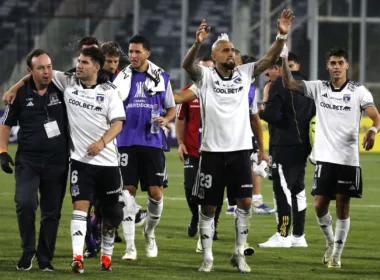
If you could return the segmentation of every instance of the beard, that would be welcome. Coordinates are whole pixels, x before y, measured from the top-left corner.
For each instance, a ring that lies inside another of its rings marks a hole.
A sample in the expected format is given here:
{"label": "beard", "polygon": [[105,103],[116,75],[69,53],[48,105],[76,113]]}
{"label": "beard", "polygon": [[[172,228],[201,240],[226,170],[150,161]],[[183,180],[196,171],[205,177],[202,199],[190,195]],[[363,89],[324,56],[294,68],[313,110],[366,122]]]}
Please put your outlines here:
{"label": "beard", "polygon": [[235,62],[232,62],[228,63],[230,62],[227,62],[220,64],[225,68],[229,70],[233,70],[235,67]]}

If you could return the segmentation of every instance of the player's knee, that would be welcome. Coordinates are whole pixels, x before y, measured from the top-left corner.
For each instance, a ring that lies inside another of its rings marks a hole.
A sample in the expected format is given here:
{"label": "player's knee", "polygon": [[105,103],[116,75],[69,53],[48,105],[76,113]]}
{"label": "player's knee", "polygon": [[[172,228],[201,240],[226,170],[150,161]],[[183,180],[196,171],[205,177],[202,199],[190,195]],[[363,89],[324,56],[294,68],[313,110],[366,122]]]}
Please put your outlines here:
{"label": "player's knee", "polygon": [[153,200],[160,201],[162,199],[163,195],[163,187],[153,186],[151,187],[149,187],[149,197],[153,199]]}
{"label": "player's knee", "polygon": [[315,210],[318,217],[322,217],[326,215],[328,211],[328,204],[324,203],[326,202],[322,200],[315,200],[314,203]]}
{"label": "player's knee", "polygon": [[131,195],[135,197],[136,195],[137,188],[135,186],[129,185],[128,186],[124,186],[123,190],[128,190]]}
{"label": "player's knee", "polygon": [[28,211],[34,212],[36,211],[38,206],[37,201],[36,199],[31,199],[28,197],[17,197],[15,198],[16,206],[16,210],[17,212]]}
{"label": "player's knee", "polygon": [[103,225],[106,229],[115,228],[119,226],[123,219],[123,214],[122,207],[120,203],[117,203],[112,205],[102,206],[101,209],[103,220]]}

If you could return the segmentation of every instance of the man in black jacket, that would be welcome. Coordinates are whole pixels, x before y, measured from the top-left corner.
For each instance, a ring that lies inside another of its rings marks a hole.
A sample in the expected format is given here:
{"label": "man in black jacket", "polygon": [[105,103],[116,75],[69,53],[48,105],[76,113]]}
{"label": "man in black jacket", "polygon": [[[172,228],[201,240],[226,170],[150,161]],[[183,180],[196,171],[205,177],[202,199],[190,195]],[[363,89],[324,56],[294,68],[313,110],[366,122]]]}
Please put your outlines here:
{"label": "man in black jacket", "polygon": [[[311,150],[309,139],[309,123],[311,119],[315,114],[315,105],[307,98],[295,93],[291,92],[283,87],[282,78],[281,58],[273,68],[266,70],[271,82],[267,102],[264,103],[264,108],[259,114],[261,118],[268,122],[269,126],[270,140],[270,150],[272,173],[273,187],[278,214],[278,219],[277,232],[266,242],[259,244],[260,247],[307,247],[304,231],[306,208],[306,201],[304,180],[307,158]],[[292,75],[297,79],[306,79],[296,70]],[[290,225],[292,213],[293,213],[293,231],[291,236],[289,236]]]}

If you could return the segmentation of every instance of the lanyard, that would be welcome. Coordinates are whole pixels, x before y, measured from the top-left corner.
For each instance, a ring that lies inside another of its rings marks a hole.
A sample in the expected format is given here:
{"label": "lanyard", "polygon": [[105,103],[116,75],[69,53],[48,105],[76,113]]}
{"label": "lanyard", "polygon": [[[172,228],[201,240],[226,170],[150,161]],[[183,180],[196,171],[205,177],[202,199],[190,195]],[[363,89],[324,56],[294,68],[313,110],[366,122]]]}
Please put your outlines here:
{"label": "lanyard", "polygon": [[49,88],[48,88],[45,94],[45,103],[44,108],[47,116],[47,120],[50,120],[49,112],[47,106],[48,102]]}

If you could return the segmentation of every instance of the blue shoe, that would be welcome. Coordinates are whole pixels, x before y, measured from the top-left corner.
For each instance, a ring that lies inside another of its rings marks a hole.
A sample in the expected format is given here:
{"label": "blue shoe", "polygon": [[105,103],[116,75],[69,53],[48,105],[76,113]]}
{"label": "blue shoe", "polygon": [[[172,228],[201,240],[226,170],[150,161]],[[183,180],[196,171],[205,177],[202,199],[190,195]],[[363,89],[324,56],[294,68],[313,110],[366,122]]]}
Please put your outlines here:
{"label": "blue shoe", "polygon": [[264,203],[259,206],[253,206],[253,212],[256,214],[270,214],[275,212],[276,210],[271,208],[267,206]]}

